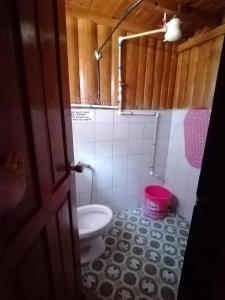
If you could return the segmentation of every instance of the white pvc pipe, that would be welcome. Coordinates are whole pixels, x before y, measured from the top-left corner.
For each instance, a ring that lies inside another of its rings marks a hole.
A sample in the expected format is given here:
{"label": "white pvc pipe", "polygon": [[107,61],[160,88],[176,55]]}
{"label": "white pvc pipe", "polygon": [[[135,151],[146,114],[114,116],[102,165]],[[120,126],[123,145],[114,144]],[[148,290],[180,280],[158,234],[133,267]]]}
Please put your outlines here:
{"label": "white pvc pipe", "polygon": [[151,163],[150,168],[154,170],[155,161],[156,145],[157,137],[158,127],[159,113],[156,113],[155,118],[156,116],[155,123],[154,133],[153,142],[153,152],[152,159]]}
{"label": "white pvc pipe", "polygon": [[132,35],[121,37],[122,42],[123,40],[127,40],[140,37],[154,34],[161,33],[165,33],[166,31],[166,27],[165,27],[158,29],[145,32]]}
{"label": "white pvc pipe", "polygon": [[157,137],[158,129],[159,115],[160,117],[159,113],[156,113],[155,126],[154,130],[153,145],[153,152],[150,168],[150,175],[164,182],[164,178],[162,178],[157,174],[156,174],[154,170],[155,166],[155,162],[156,148]]}
{"label": "white pvc pipe", "polygon": [[121,110],[117,112],[121,115],[132,115],[147,116],[156,116],[156,112],[144,112],[128,111],[123,111]]}
{"label": "white pvc pipe", "polygon": [[71,107],[84,108],[94,108],[109,109],[119,109],[119,106],[113,106],[101,105],[85,104],[71,104]]}

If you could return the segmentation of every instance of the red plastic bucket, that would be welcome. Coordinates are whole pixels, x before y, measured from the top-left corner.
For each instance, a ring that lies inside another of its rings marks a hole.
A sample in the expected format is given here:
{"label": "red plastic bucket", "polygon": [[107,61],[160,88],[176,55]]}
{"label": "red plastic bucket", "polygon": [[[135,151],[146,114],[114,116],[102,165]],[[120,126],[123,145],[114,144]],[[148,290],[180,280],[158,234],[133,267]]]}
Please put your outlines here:
{"label": "red plastic bucket", "polygon": [[165,217],[167,213],[168,207],[169,204],[172,196],[171,192],[165,188],[161,186],[153,185],[145,187],[145,198],[144,211],[145,215],[151,218],[156,219],[161,219]]}

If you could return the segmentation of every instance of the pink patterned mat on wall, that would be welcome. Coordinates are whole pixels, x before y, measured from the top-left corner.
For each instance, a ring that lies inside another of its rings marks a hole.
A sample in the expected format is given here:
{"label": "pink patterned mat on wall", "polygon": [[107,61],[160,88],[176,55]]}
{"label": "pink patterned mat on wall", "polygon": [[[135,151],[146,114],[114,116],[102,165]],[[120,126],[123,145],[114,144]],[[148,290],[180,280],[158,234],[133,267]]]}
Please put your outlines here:
{"label": "pink patterned mat on wall", "polygon": [[203,109],[191,109],[185,117],[184,122],[184,133],[185,151],[185,155],[190,165],[196,168],[201,168],[205,145],[207,134],[210,117],[210,110],[202,108]]}

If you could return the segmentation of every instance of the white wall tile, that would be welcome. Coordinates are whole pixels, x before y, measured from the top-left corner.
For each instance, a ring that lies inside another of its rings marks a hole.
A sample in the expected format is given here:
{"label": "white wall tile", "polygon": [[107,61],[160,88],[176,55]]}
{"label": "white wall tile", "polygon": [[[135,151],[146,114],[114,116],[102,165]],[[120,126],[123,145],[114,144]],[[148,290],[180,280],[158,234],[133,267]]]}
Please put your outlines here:
{"label": "white wall tile", "polygon": [[[130,123],[144,123],[145,121],[145,116],[141,115],[131,115],[130,118]],[[143,113],[142,112],[144,111],[140,110],[139,112]],[[139,110],[135,110],[137,113],[138,111]]]}
{"label": "white wall tile", "polygon": [[83,161],[87,161],[96,159],[95,158],[95,150],[96,152],[95,145],[96,147],[95,143],[82,143],[78,142],[76,146],[77,146],[77,151],[76,160]]}
{"label": "white wall tile", "polygon": [[130,196],[126,198],[127,207],[129,204],[129,208],[135,208],[140,207],[139,202],[140,204],[140,198],[137,196]]}
{"label": "white wall tile", "polygon": [[144,122],[140,122],[138,123],[130,123],[130,133],[129,138],[132,139],[139,139],[143,138],[144,132]]}
{"label": "white wall tile", "polygon": [[154,123],[150,122],[149,123],[145,123],[144,128],[144,138],[153,138],[154,136],[155,127]]}
{"label": "white wall tile", "polygon": [[118,112],[118,110],[114,110],[114,123],[129,123],[130,121],[130,116],[128,115],[120,115]]}
{"label": "white wall tile", "polygon": [[[79,206],[90,205],[91,203],[91,193],[83,193],[79,194]],[[92,199],[95,200],[97,199]]]}
{"label": "white wall tile", "polygon": [[76,173],[77,193],[86,193],[91,192],[92,188],[92,178],[91,173],[85,170],[83,173]]}
{"label": "white wall tile", "polygon": [[[146,115],[144,118],[144,120],[146,124],[150,123],[155,124],[156,118],[153,114],[153,116],[151,115]],[[151,112],[155,112],[153,113],[158,112],[160,111],[155,111],[151,110]],[[145,111],[148,112],[150,111]]]}
{"label": "white wall tile", "polygon": [[75,138],[77,142],[95,142],[95,124],[93,123],[90,124],[90,123],[85,124],[81,123],[77,123],[76,126],[76,131]]}
{"label": "white wall tile", "polygon": [[145,138],[142,143],[141,152],[142,153],[146,153],[146,154],[154,152],[153,151],[153,139]]}
{"label": "white wall tile", "polygon": [[113,201],[113,211],[116,212],[122,211],[126,209],[127,209],[126,203],[126,199],[124,198],[125,199],[120,199],[117,201]]}
{"label": "white wall tile", "polygon": [[112,173],[107,173],[103,174],[105,173],[99,174],[100,173],[96,174],[95,173],[94,180],[94,189],[95,191],[98,190],[108,189],[112,188]]}
{"label": "white wall tile", "polygon": [[128,156],[128,162],[127,167],[128,165],[128,170],[133,170],[141,168],[143,168],[143,156],[141,155],[130,155],[132,156]]}
{"label": "white wall tile", "polygon": [[138,184],[140,181],[141,173],[141,169],[136,169],[138,170],[128,170],[127,177],[127,184],[133,184],[131,183]]}
{"label": "white wall tile", "polygon": [[156,164],[155,169],[155,173],[160,177],[158,178],[164,180],[165,176],[166,169],[166,165],[157,166]]}
{"label": "white wall tile", "polygon": [[128,152],[128,140],[122,140],[120,141],[114,141],[113,144],[113,156],[126,156]]}
{"label": "white wall tile", "polygon": [[113,198],[113,190],[111,189],[104,189],[97,191],[96,196],[96,201],[98,204],[109,205],[110,207],[111,202],[112,204]]}
{"label": "white wall tile", "polygon": [[110,158],[100,158],[96,159],[95,172],[100,174],[101,173],[108,173],[112,172],[113,165],[113,161],[111,156]]}
{"label": "white wall tile", "polygon": [[150,168],[142,168],[144,169],[140,169],[140,182],[143,183],[141,182],[146,182],[147,179],[149,181],[151,177],[150,172]]}
{"label": "white wall tile", "polygon": [[200,170],[193,168],[188,162],[185,156],[184,131],[184,127],[183,123],[187,110],[174,110],[172,114],[172,120],[170,136],[170,140],[167,161],[165,179],[166,177],[165,186],[169,186],[171,191],[178,199],[179,205],[178,209],[179,213],[189,221],[191,220],[192,213],[195,200],[195,195],[197,187],[199,175]]}
{"label": "white wall tile", "polygon": [[171,166],[177,166],[178,157],[177,153],[175,153],[170,150],[168,152],[167,160],[167,164]]}
{"label": "white wall tile", "polygon": [[96,109],[96,123],[113,123],[113,112],[114,114],[113,110],[102,109],[98,109],[97,111]]}
{"label": "white wall tile", "polygon": [[96,158],[110,158],[112,157],[112,153],[113,145],[112,141],[108,142],[97,142],[96,145]]}
{"label": "white wall tile", "polygon": [[166,152],[156,152],[155,161],[155,165],[158,166],[166,165],[167,159],[167,157],[168,153]]}
{"label": "white wall tile", "polygon": [[[116,110],[102,110],[94,110],[95,117],[93,123],[77,123],[73,122],[74,151],[76,155],[76,161],[80,160],[92,165],[94,168],[94,190],[93,194],[95,203],[106,204],[115,210],[135,207],[142,204],[144,195],[144,186],[156,183],[163,184],[149,174],[149,168],[151,163],[153,147],[152,147],[154,131],[155,116],[139,116],[119,115]],[[92,185],[91,182],[91,174],[90,170],[86,170],[83,174],[76,175],[76,180],[78,199],[81,205],[89,204]],[[163,136],[157,139],[157,152],[161,153],[161,161],[163,155],[165,156],[168,149],[169,138]],[[164,123],[168,129],[170,117],[168,112],[160,112],[159,124]],[[165,173],[165,167],[160,161],[159,171]]]}
{"label": "white wall tile", "polygon": [[165,179],[172,182],[175,182],[175,179],[176,169],[174,165],[169,165],[169,163],[166,167]]}
{"label": "white wall tile", "polygon": [[113,157],[113,173],[118,172],[127,172],[127,170],[128,162],[127,157]]}
{"label": "white wall tile", "polygon": [[141,153],[143,141],[141,139],[138,139],[134,140],[129,140],[128,149],[128,154],[131,155],[135,154],[139,154]]}
{"label": "white wall tile", "polygon": [[163,110],[159,111],[160,116],[159,119],[160,117],[160,122],[165,123],[169,123],[169,125],[170,125],[172,118],[172,110]]}
{"label": "white wall tile", "polygon": [[140,187],[139,183],[135,184],[133,183],[129,184],[128,182],[127,187],[126,194],[126,198],[134,196],[139,196],[140,194]]}
{"label": "white wall tile", "polygon": [[166,123],[160,123],[159,121],[158,132],[158,137],[161,138],[166,138],[170,136],[170,126]]}
{"label": "white wall tile", "polygon": [[113,139],[113,124],[107,123],[96,123],[96,140],[97,142],[104,141],[112,141]]}
{"label": "white wall tile", "polygon": [[125,140],[129,138],[129,123],[114,123],[114,134],[113,136],[114,140]]}
{"label": "white wall tile", "polygon": [[159,152],[168,152],[168,150],[169,138],[158,138],[156,142],[156,150],[157,154]]}
{"label": "white wall tile", "polygon": [[121,186],[113,187],[113,203],[114,201],[116,202],[120,200],[123,200],[126,196],[126,185],[119,185]]}
{"label": "white wall tile", "polygon": [[196,202],[196,194],[192,193],[188,193],[186,198],[185,205],[183,213],[184,218],[190,222],[191,222],[194,206]]}
{"label": "white wall tile", "polygon": [[113,175],[113,187],[121,186],[122,184],[122,186],[126,186],[127,178],[127,173],[126,171],[122,171],[120,172],[114,172]]}

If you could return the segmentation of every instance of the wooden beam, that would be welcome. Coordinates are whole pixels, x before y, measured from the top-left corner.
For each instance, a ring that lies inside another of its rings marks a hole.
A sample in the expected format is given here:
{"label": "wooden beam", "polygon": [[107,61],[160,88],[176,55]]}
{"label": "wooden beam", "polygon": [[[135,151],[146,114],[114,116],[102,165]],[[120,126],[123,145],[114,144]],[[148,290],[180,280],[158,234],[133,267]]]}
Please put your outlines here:
{"label": "wooden beam", "polygon": [[[66,8],[66,14],[71,15],[72,17],[89,20],[97,24],[100,24],[109,26],[113,27],[117,24],[118,20],[119,19],[112,18],[96,12],[81,8],[81,7],[69,5],[67,3]],[[137,33],[147,31],[149,30],[149,27],[137,25],[125,21],[121,23],[120,28],[122,30],[128,31],[133,33]]]}
{"label": "wooden beam", "polygon": [[[221,22],[219,14],[214,13],[202,11],[191,6],[191,3],[186,2],[188,3],[184,4],[180,3],[181,5],[181,19],[184,18],[188,18],[187,19],[192,21],[192,24],[193,32],[197,29],[206,26],[208,26],[212,27],[217,25]],[[162,13],[166,12],[169,15],[173,15],[178,13],[179,8],[179,4],[177,1],[169,0],[171,1],[165,0],[159,0],[157,1],[153,0],[146,0],[140,5],[142,6]],[[185,31],[185,25],[184,27],[184,33]]]}
{"label": "wooden beam", "polygon": [[180,52],[193,47],[197,45],[199,45],[205,42],[225,34],[225,24],[222,25],[216,28],[205,33],[204,33],[192,38],[189,40],[183,43],[178,46],[178,52]]}
{"label": "wooden beam", "polygon": [[158,11],[163,13],[165,12],[171,14],[177,13],[178,9],[178,5],[179,3],[175,1],[169,0],[171,1],[165,0],[157,0],[159,1],[151,0],[145,0],[142,5],[146,7],[151,5],[151,7]]}

